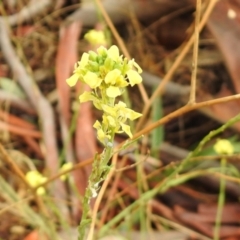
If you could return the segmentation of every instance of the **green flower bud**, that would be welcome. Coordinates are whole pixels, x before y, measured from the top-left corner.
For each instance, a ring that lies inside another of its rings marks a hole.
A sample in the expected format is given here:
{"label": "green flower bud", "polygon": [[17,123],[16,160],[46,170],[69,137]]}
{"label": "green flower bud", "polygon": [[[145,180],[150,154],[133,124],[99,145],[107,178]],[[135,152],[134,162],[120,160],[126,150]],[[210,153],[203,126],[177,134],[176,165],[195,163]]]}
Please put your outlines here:
{"label": "green flower bud", "polygon": [[98,48],[97,51],[97,52],[99,55],[100,56],[103,58],[106,58],[108,54],[107,49],[104,47],[102,46]]}
{"label": "green flower bud", "polygon": [[109,70],[109,71],[113,69],[115,63],[111,58],[107,57],[105,60],[104,65],[105,68]]}
{"label": "green flower bud", "polygon": [[89,51],[89,60],[93,61],[97,61],[97,59],[98,55],[93,51]]}
{"label": "green flower bud", "polygon": [[97,62],[93,61],[89,61],[89,70],[93,72],[98,72],[99,70],[99,64]]}

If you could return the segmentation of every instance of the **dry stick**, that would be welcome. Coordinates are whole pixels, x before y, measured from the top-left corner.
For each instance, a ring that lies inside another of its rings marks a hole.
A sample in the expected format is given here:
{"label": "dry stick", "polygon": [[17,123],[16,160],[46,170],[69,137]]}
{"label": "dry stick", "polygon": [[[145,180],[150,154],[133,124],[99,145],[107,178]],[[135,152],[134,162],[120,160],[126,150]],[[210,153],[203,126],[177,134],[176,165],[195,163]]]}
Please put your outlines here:
{"label": "dry stick", "polygon": [[[52,173],[56,173],[58,170],[58,155],[56,137],[55,131],[54,114],[53,110],[50,104],[47,100],[42,94],[37,85],[29,75],[18,57],[10,40],[8,29],[4,19],[0,17],[0,46],[2,50],[4,56],[7,62],[12,70],[16,76],[20,84],[25,91],[31,103],[37,111],[41,122],[43,134],[43,138],[46,148],[46,165]],[[63,183],[59,180],[55,185],[53,189],[56,198],[65,198],[66,194],[66,190]],[[69,211],[65,205],[58,206],[65,215],[68,216]]]}
{"label": "dry stick", "polygon": [[68,174],[68,173],[79,169],[91,164],[92,163],[94,159],[92,158],[90,158],[86,160],[77,164],[76,164],[71,168],[64,171],[62,171],[54,175],[47,179],[44,183],[40,184],[36,187],[32,188],[35,190],[39,188],[40,187],[44,187],[55,180],[60,178],[62,176]]}
{"label": "dry stick", "polygon": [[[119,46],[125,56],[129,59],[131,59],[130,55],[122,39],[118,33],[110,18],[108,14],[105,10],[103,6],[101,1],[99,0],[95,0],[96,3],[101,11],[102,14],[106,22],[115,38],[118,43]],[[138,87],[144,102],[146,104],[148,103],[149,99],[145,89],[142,83],[137,85],[139,86]]]}
{"label": "dry stick", "polygon": [[[104,208],[101,213],[100,226],[101,228],[103,225],[107,215],[110,208],[110,203],[112,199],[113,196],[115,195],[118,183],[120,178],[121,178],[122,174],[122,172],[119,172],[118,174],[117,172],[114,178],[112,185],[111,183],[111,188],[108,195],[106,200],[105,203],[106,203]],[[120,166],[124,166],[127,160],[127,155],[124,155],[124,156],[121,162],[120,161]]]}
{"label": "dry stick", "polygon": [[51,5],[51,0],[42,0],[40,1],[35,1],[22,8],[18,13],[8,16],[7,15],[8,20],[7,22],[12,26],[14,25],[21,24],[28,20],[33,18],[34,17],[40,12],[41,12]]}
{"label": "dry stick", "polygon": [[12,93],[7,92],[1,89],[0,90],[0,102],[4,102],[5,101],[9,103],[12,105],[17,107],[28,113],[33,114],[37,113],[36,112],[31,105],[27,100],[19,98],[19,97]]}
{"label": "dry stick", "polygon": [[14,161],[9,155],[5,149],[4,148],[2,144],[0,142],[0,154],[2,155],[2,159],[8,164],[13,171],[22,181],[28,188],[28,189],[32,190],[32,192],[34,196],[34,198],[39,207],[44,213],[46,216],[47,214],[45,208],[44,209],[42,201],[36,193],[35,189],[31,187],[27,180],[26,179],[24,174]]}
{"label": "dry stick", "polygon": [[190,91],[189,104],[194,104],[196,101],[196,84],[198,61],[198,56],[199,38],[199,24],[201,12],[201,0],[197,0],[196,5],[195,23],[194,38],[195,38],[193,52],[193,66],[191,78],[191,87]]}
{"label": "dry stick", "polygon": [[[196,103],[193,105],[186,105],[180,108],[164,117],[157,121],[151,124],[135,134],[134,135],[132,139],[136,139],[143,135],[148,133],[159,126],[164,124],[177,117],[191,111],[204,107],[210,106],[216,104],[228,102],[233,100],[237,100],[240,99],[240,94],[236,94],[231,96],[215,99],[206,101],[198,103]],[[119,145],[119,149],[124,143],[124,142]]]}
{"label": "dry stick", "polygon": [[28,129],[18,126],[10,124],[0,120],[0,130],[3,131],[7,131],[15,134],[18,135],[28,136],[39,139],[39,138],[43,137],[42,136],[41,132],[34,130]]}
{"label": "dry stick", "polygon": [[[171,78],[178,67],[186,55],[190,48],[194,42],[195,37],[193,34],[182,50],[171,67],[162,80],[162,81],[147,103],[146,103],[142,113],[143,115],[140,119],[136,127],[136,130],[139,130],[143,124],[146,118],[151,105],[157,96],[159,96],[163,91],[163,89],[167,83]],[[199,24],[199,32],[202,30],[205,25],[207,20],[215,5],[218,0],[210,0],[204,15],[203,16]]]}
{"label": "dry stick", "polygon": [[3,157],[3,160],[10,166],[13,171],[24,183],[28,188],[32,188],[27,181],[24,174],[21,170],[13,160],[8,154],[6,150],[4,148],[2,144],[0,142],[0,153]]}
{"label": "dry stick", "polygon": [[37,111],[42,122],[43,137],[46,144],[47,150],[46,148],[47,156],[46,154],[47,163],[48,165],[50,162],[57,163],[58,161],[57,145],[55,137],[55,132],[54,115],[53,110],[51,106],[47,100],[42,94],[39,89],[37,85],[29,75],[21,62],[14,49],[12,44],[11,44],[9,35],[7,27],[3,19],[0,19],[0,45],[5,58],[11,68],[13,72],[16,76],[20,84],[25,91],[31,103]]}

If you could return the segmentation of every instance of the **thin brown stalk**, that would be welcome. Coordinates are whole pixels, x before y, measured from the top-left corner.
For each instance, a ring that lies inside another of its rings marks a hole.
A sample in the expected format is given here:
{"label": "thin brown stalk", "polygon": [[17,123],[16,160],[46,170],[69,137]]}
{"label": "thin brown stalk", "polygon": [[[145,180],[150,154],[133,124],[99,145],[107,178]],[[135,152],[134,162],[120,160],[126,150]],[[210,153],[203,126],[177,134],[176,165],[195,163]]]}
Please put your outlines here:
{"label": "thin brown stalk", "polygon": [[[194,105],[186,105],[180,108],[157,121],[151,124],[145,128],[140,131],[137,132],[133,137],[133,139],[135,139],[141,136],[150,132],[157,127],[166,123],[173,119],[186,113],[194,110],[209,106],[216,104],[223,103],[235,100],[240,99],[240,94],[236,94],[236,95],[215,99],[202,102],[193,104]],[[122,142],[121,147],[123,144]]]}
{"label": "thin brown stalk", "polygon": [[1,143],[0,144],[0,153],[2,156],[3,161],[8,164],[11,168],[14,174],[16,174],[28,188],[32,188],[31,187],[27,181],[26,180],[25,175],[15,162],[9,155]]}
{"label": "thin brown stalk", "polygon": [[199,24],[201,13],[201,0],[197,0],[196,5],[195,23],[194,38],[195,38],[193,50],[193,66],[191,78],[191,86],[190,91],[189,104],[194,104],[196,101],[196,86],[197,76],[198,58],[199,39]]}
{"label": "thin brown stalk", "polygon": [[44,187],[55,180],[60,178],[63,175],[67,174],[71,172],[79,169],[91,164],[93,162],[93,158],[90,158],[84,161],[74,165],[72,168],[68,169],[69,170],[62,171],[54,175],[49,178],[43,183],[34,188],[34,190],[38,189],[40,187]]}
{"label": "thin brown stalk", "polygon": [[[142,126],[145,121],[146,118],[150,108],[155,99],[162,93],[164,88],[167,83],[171,78],[178,67],[188,52],[190,48],[194,42],[195,38],[194,34],[193,34],[184,47],[169,70],[164,77],[158,87],[149,100],[145,105],[142,113],[143,115],[140,119],[136,127],[136,130],[139,130]],[[201,31],[205,25],[215,5],[218,0],[211,0],[208,5],[204,14],[199,24],[199,32],[201,32]]]}
{"label": "thin brown stalk", "polygon": [[25,175],[15,162],[9,155],[1,143],[0,144],[0,154],[2,157],[3,161],[9,165],[13,172],[13,173],[17,175],[26,186],[29,189],[33,192],[34,198],[39,207],[43,212],[45,215],[46,213],[46,211],[43,205],[41,200],[36,193],[36,192],[27,181],[25,177]]}
{"label": "thin brown stalk", "polygon": [[[102,2],[99,0],[95,0],[95,1],[101,12],[105,20],[113,35],[118,43],[118,44],[124,55],[125,56],[129,59],[131,59],[131,57],[124,43],[124,42],[120,36],[114,25],[111,20],[108,14],[104,8]],[[139,84],[137,85],[141,94],[143,100],[145,104],[148,103],[149,99],[145,89],[143,85],[144,84]]]}
{"label": "thin brown stalk", "polygon": [[[114,177],[115,177],[113,181],[112,180],[111,188],[108,195],[105,197],[107,197],[105,206],[103,210],[101,212],[100,227],[103,226],[104,223],[106,219],[108,213],[111,206],[110,202],[111,204],[112,199],[115,195],[117,190],[117,186],[122,175],[122,172],[116,172],[116,169],[115,171],[116,173]],[[124,155],[123,158],[119,164],[120,168],[125,165],[126,161],[128,160],[127,155]]]}

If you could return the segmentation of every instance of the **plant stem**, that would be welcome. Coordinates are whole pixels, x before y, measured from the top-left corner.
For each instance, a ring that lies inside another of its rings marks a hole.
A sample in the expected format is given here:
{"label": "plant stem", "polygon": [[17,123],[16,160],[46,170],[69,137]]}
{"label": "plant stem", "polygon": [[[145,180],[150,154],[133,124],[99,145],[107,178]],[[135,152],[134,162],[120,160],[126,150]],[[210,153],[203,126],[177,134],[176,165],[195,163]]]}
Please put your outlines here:
{"label": "plant stem", "polygon": [[107,146],[100,155],[96,153],[94,160],[91,175],[90,173],[88,184],[83,201],[83,211],[81,221],[78,229],[79,233],[79,235],[78,240],[83,240],[85,236],[85,232],[87,228],[91,222],[92,220],[90,215],[89,217],[90,207],[90,203],[91,199],[96,197],[99,189],[99,184],[104,180],[105,180],[109,171],[108,163],[112,156],[113,150],[113,148]]}
{"label": "plant stem", "polygon": [[240,114],[238,114],[238,115],[229,120],[229,121],[217,129],[212,131],[206,136],[203,139],[195,149],[193,152],[189,153],[189,154],[173,172],[173,173],[168,176],[165,180],[153,189],[141,195],[142,196],[138,199],[132,204],[127,207],[102,227],[99,231],[99,236],[103,236],[109,229],[131,213],[137,206],[143,202],[146,202],[150,200],[159,193],[161,192],[162,193],[166,191],[169,187],[168,182],[173,180],[184,168],[187,163],[191,158],[195,156],[202,150],[203,146],[215,136],[234,124],[240,120]]}
{"label": "plant stem", "polygon": [[[218,202],[218,207],[216,217],[214,232],[214,240],[219,240],[220,231],[222,215],[224,205],[225,201],[225,192],[226,180],[223,178],[221,178],[220,181],[219,193]],[[224,174],[225,172],[226,162],[226,158],[222,158],[221,161],[221,173]]]}

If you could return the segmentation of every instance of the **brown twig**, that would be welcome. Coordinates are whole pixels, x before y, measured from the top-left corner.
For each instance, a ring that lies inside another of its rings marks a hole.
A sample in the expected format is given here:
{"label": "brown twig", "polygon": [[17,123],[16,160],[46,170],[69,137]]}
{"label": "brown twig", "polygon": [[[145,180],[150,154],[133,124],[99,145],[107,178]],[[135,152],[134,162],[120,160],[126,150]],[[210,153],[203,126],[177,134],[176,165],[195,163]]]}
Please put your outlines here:
{"label": "brown twig", "polygon": [[92,163],[94,159],[93,158],[89,158],[91,159],[88,159],[84,161],[74,165],[73,167],[69,169],[58,173],[50,177],[43,183],[34,188],[34,190],[38,189],[40,187],[44,187],[55,180],[59,179],[61,177],[59,176],[65,175],[73,171],[79,170],[80,169],[86,166],[91,164]]}
{"label": "brown twig", "polygon": [[194,38],[195,38],[193,52],[193,66],[191,80],[191,87],[189,100],[189,104],[194,104],[196,101],[196,81],[197,75],[198,57],[199,38],[199,24],[201,13],[201,0],[197,0],[196,5],[195,23]]}
{"label": "brown twig", "polygon": [[[43,134],[43,138],[45,145],[46,149],[45,154],[46,161],[46,165],[51,172],[52,173],[56,173],[58,170],[58,154],[56,138],[55,130],[55,126],[54,115],[53,110],[50,104],[47,100],[42,94],[37,85],[29,75],[18,57],[10,40],[8,28],[4,19],[0,18],[0,45],[4,56],[7,62],[16,76],[18,81],[22,87],[25,91],[30,101],[35,108],[38,114],[42,127]],[[58,199],[65,198],[66,196],[66,190],[62,182],[60,180],[54,183],[53,192],[54,196]],[[68,216],[69,211],[66,206],[62,205],[61,204],[60,208],[62,212]]]}
{"label": "brown twig", "polygon": [[[115,173],[114,180],[112,181],[111,188],[108,195],[107,194],[107,198],[105,202],[106,203],[104,208],[101,212],[100,227],[103,226],[104,222],[105,221],[108,214],[109,210],[111,206],[111,202],[117,191],[117,189],[118,183],[122,175],[122,172]],[[122,167],[123,167],[128,159],[125,154],[125,156],[122,159],[120,163],[119,161],[119,166]]]}
{"label": "brown twig", "polygon": [[[119,46],[126,58],[131,59],[131,57],[123,41],[115,27],[110,18],[108,14],[103,6],[102,2],[99,0],[95,0],[97,5],[99,8],[104,18],[112,33],[118,43]],[[142,97],[145,104],[148,102],[148,96],[144,87],[143,84],[138,84],[138,87]]]}
{"label": "brown twig", "polygon": [[[135,139],[141,136],[150,132],[157,127],[166,123],[173,119],[186,113],[194,110],[209,106],[216,104],[223,103],[235,100],[240,99],[240,94],[230,96],[216,99],[215,99],[202,102],[193,104],[194,105],[186,105],[180,108],[164,117],[157,121],[151,124],[145,128],[139,131],[135,134],[134,133],[133,139]],[[122,143],[119,147],[123,145],[125,143]]]}
{"label": "brown twig", "polygon": [[39,138],[38,139],[42,137],[42,136],[41,132],[34,130],[21,127],[9,124],[4,122],[0,120],[0,127],[1,131],[6,131],[19,135],[23,136],[27,136],[35,138]]}
{"label": "brown twig", "polygon": [[15,162],[9,155],[1,143],[0,144],[0,153],[2,157],[3,161],[9,165],[12,170],[22,181],[27,187],[29,189],[30,189],[33,194],[35,200],[39,207],[43,212],[46,216],[47,213],[46,210],[43,205],[41,198],[37,195],[35,189],[31,187],[31,186],[27,181],[24,174],[21,170],[17,165]]}
{"label": "brown twig", "polygon": [[1,143],[0,144],[0,153],[2,156],[3,161],[9,165],[13,172],[14,173],[17,175],[28,188],[32,189],[32,188],[26,180],[25,176],[24,174],[12,158],[10,157],[5,149]]}
{"label": "brown twig", "polygon": [[10,103],[10,104],[19,108],[28,113],[32,114],[36,113],[33,107],[25,100],[20,98],[13,94],[7,92],[3,90],[0,90],[0,100],[1,102],[5,102]]}
{"label": "brown twig", "polygon": [[29,4],[21,9],[21,11],[13,15],[12,15],[5,17],[7,22],[12,26],[19,24],[21,24],[31,19],[44,10],[51,4],[51,1],[49,0],[42,0],[40,1],[33,1]]}
{"label": "brown twig", "polygon": [[[158,96],[162,93],[164,88],[167,83],[171,78],[178,67],[188,52],[190,48],[194,42],[195,38],[194,33],[183,48],[173,64],[162,80],[162,81],[147,103],[146,103],[142,112],[143,116],[140,119],[136,127],[136,130],[139,130],[143,124],[146,118],[150,108],[153,102],[156,98]],[[218,0],[211,0],[208,5],[204,14],[199,24],[199,32],[202,30],[206,23],[208,18],[214,7],[217,1]]]}

